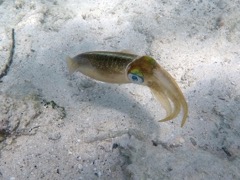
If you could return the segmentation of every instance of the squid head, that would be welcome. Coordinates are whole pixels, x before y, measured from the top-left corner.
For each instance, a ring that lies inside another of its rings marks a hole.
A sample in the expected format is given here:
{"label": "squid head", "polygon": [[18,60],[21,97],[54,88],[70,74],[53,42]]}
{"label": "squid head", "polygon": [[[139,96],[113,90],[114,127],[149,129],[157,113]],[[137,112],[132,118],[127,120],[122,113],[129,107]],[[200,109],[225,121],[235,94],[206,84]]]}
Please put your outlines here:
{"label": "squid head", "polygon": [[133,83],[145,85],[149,87],[156,98],[162,105],[166,111],[166,117],[159,122],[167,121],[177,117],[181,110],[183,108],[183,116],[182,120],[181,127],[185,124],[187,118],[188,112],[188,106],[182,92],[179,87],[175,81],[168,72],[164,69],[152,58],[148,56],[143,56],[138,58],[128,65],[126,72],[128,79]]}

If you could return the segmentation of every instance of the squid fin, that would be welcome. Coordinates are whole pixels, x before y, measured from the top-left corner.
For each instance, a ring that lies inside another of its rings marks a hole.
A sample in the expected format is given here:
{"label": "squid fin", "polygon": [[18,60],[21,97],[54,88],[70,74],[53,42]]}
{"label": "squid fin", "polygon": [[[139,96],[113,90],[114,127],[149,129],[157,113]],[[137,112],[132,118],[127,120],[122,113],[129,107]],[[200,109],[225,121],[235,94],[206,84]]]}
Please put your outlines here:
{"label": "squid fin", "polygon": [[119,52],[129,54],[135,54],[131,51],[132,50],[124,49]]}
{"label": "squid fin", "polygon": [[66,59],[67,63],[67,66],[70,73],[71,74],[75,72],[78,68],[78,66],[79,66],[77,62],[73,61],[75,60],[70,57],[68,55]]}

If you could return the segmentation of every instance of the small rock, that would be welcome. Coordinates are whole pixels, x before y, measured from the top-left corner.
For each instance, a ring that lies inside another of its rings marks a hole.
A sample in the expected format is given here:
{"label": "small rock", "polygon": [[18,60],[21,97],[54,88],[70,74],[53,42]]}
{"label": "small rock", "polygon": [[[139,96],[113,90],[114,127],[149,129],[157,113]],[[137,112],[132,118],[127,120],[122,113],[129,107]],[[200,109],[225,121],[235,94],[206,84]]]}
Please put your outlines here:
{"label": "small rock", "polygon": [[82,170],[83,169],[83,165],[81,164],[79,164],[78,167],[79,170]]}
{"label": "small rock", "polygon": [[191,137],[190,140],[194,147],[195,145],[196,147],[197,143],[195,139]]}
{"label": "small rock", "polygon": [[55,140],[53,141],[60,139],[61,138],[61,134],[59,133],[53,133],[55,134],[50,134],[48,138],[50,140]]}

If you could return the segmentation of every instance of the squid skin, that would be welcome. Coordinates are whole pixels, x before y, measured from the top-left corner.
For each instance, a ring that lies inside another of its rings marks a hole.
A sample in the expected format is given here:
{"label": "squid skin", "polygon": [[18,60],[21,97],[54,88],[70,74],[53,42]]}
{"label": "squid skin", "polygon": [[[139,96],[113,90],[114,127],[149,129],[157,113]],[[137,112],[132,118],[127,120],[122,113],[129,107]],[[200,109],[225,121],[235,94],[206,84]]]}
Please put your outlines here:
{"label": "squid skin", "polygon": [[73,58],[67,57],[67,63],[70,73],[77,71],[96,80],[109,83],[119,83],[117,84],[134,83],[144,85],[149,87],[157,100],[161,103],[164,108],[166,112],[166,117],[159,122],[171,120],[177,117],[182,109],[183,111],[183,115],[181,124],[181,128],[184,125],[188,116],[188,106],[183,94],[173,77],[164,69],[152,58],[148,56],[139,56],[134,54],[122,52],[95,51],[83,53],[78,55]]}

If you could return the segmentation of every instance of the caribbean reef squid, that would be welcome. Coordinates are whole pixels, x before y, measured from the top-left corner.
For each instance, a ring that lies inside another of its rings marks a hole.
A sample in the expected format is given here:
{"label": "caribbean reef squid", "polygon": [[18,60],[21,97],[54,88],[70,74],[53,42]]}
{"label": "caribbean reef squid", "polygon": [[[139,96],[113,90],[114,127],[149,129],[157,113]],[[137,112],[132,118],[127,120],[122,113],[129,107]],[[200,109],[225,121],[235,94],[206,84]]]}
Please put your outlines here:
{"label": "caribbean reef squid", "polygon": [[120,84],[129,83],[134,83],[142,85],[148,86],[155,97],[162,105],[166,112],[166,117],[159,122],[171,120],[177,117],[182,109],[183,115],[181,124],[181,128],[185,123],[188,115],[188,106],[183,94],[173,77],[164,69],[151,57],[147,56],[139,56],[134,54],[123,52],[95,51],[90,52],[86,52],[78,55],[73,58],[67,57],[67,63],[70,73],[77,71],[96,80],[109,83],[116,83]]}

